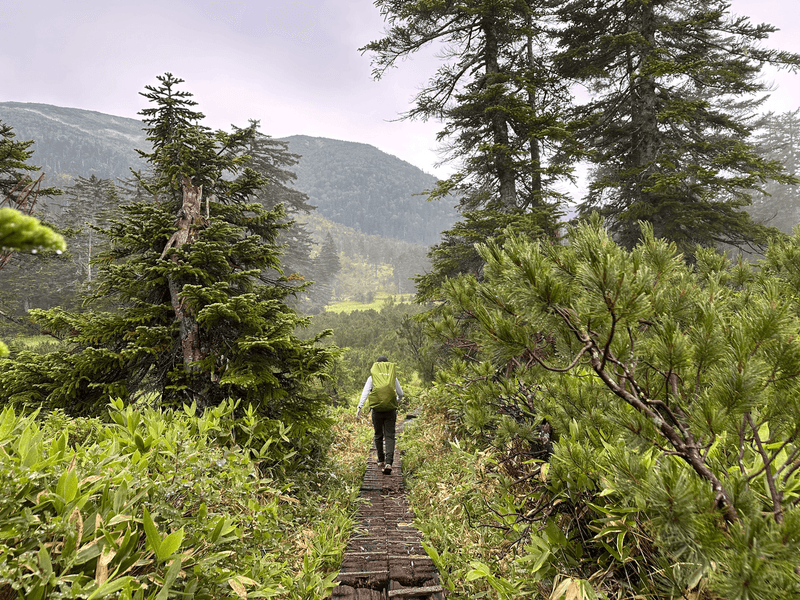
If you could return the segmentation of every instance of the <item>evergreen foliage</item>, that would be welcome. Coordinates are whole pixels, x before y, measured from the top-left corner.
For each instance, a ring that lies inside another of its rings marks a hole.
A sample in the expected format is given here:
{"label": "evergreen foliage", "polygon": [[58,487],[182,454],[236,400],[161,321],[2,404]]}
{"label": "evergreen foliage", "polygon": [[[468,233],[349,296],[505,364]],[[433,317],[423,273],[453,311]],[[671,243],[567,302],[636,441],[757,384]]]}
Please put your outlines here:
{"label": "evergreen foliage", "polygon": [[[800,109],[779,114],[767,113],[760,124],[757,140],[759,150],[770,160],[780,161],[788,173],[796,176],[800,171]],[[800,215],[796,200],[798,192],[795,185],[770,181],[764,185],[765,194],[753,198],[753,204],[746,209],[755,221],[778,228],[784,233],[791,234],[793,229],[800,221]]]}
{"label": "evergreen foliage", "polygon": [[[153,152],[142,154],[153,167],[153,178],[138,178],[153,197],[123,206],[108,227],[100,230],[109,243],[97,259],[100,272],[90,300],[117,303],[119,310],[104,312],[32,311],[32,318],[48,331],[70,342],[71,350],[40,357],[22,353],[0,371],[1,394],[13,401],[64,408],[75,413],[95,412],[113,397],[132,398],[152,389],[164,404],[195,400],[203,407],[216,405],[228,396],[251,401],[264,415],[312,422],[325,401],[311,386],[330,364],[335,352],[316,346],[316,339],[300,341],[293,331],[307,322],[285,304],[292,289],[267,275],[267,269],[281,269],[276,237],[287,226],[279,222],[285,213],[279,208],[271,212],[249,199],[264,185],[266,179],[247,166],[249,159],[243,152],[254,134],[254,128],[212,132],[203,126],[190,93],[177,89],[181,81],[166,73],[143,94],[154,104],[143,111]],[[194,194],[195,206],[187,204],[187,195]]]}
{"label": "evergreen foliage", "polygon": [[72,177],[82,176],[87,178],[93,175],[103,179],[113,179],[128,176],[130,168],[141,169],[146,165],[133,148],[146,147],[141,120],[109,115],[93,111],[36,103],[0,102],[0,119],[13,126],[20,136],[35,141],[37,164],[50,176],[62,174]]}
{"label": "evergreen foliage", "polygon": [[[9,207],[2,207],[0,211],[0,251],[20,251],[44,249],[51,249],[61,252],[67,248],[63,237],[49,228],[40,224],[36,218],[21,213]],[[0,340],[0,358],[6,357],[8,353],[8,347]]]}
{"label": "evergreen foliage", "polygon": [[[17,136],[11,127],[0,121],[0,269],[6,267],[13,253],[21,251],[36,253],[40,249],[57,251],[60,255],[66,248],[64,238],[31,215],[36,197],[31,198],[34,183],[27,174],[37,168],[27,164],[33,153],[29,148],[34,141],[20,142],[13,139]],[[37,188],[36,194],[53,195],[61,192],[58,190]],[[8,347],[0,341],[0,358],[8,356]],[[20,212],[17,208],[25,209],[25,213]],[[0,313],[4,317],[9,318],[5,313]]]}
{"label": "evergreen foliage", "polygon": [[[351,300],[364,301],[378,293],[393,294],[415,292],[413,277],[430,271],[430,262],[426,255],[429,247],[372,235],[366,235],[358,231],[326,219],[317,214],[312,214],[303,218],[312,231],[317,242],[324,247],[329,234],[337,251],[340,270],[331,283],[331,293],[335,300]],[[315,259],[319,270],[317,282],[326,283],[325,275],[336,266],[331,257],[331,264],[326,266],[326,255],[321,250]],[[312,296],[318,293],[316,284],[311,290]],[[319,295],[325,295],[323,289]]]}
{"label": "evergreen foliage", "polygon": [[465,220],[444,233],[445,239],[430,252],[434,273],[422,280],[421,297],[429,299],[437,282],[452,274],[479,270],[481,262],[472,249],[472,240],[485,238],[496,218],[510,222],[510,216],[496,217],[492,213],[504,213],[518,219],[518,227],[553,236],[557,229],[557,205],[563,199],[555,184],[572,176],[568,160],[554,160],[558,150],[571,144],[570,127],[563,118],[570,98],[564,83],[554,76],[547,57],[546,9],[539,4],[523,1],[476,0],[463,3],[410,3],[393,0],[375,2],[390,25],[384,37],[360,49],[374,54],[374,77],[379,78],[400,60],[433,43],[444,44],[443,64],[418,95],[406,118],[438,118],[446,123],[438,138],[445,141],[446,157],[458,166],[458,171],[446,180],[438,183],[429,198],[459,197],[459,209]]}
{"label": "evergreen foliage", "polygon": [[747,598],[789,598],[800,594],[797,558],[800,554],[800,395],[800,348],[796,335],[799,311],[796,295],[800,235],[773,244],[759,269],[742,262],[732,264],[710,250],[698,249],[696,267],[689,268],[673,243],[655,239],[650,227],[642,223],[643,239],[631,252],[619,247],[596,219],[569,232],[569,246],[538,244],[522,237],[509,236],[502,247],[493,241],[479,248],[486,265],[483,283],[467,276],[445,283],[447,304],[438,332],[464,348],[463,359],[440,377],[435,396],[456,423],[454,434],[490,454],[500,477],[490,504],[470,501],[472,523],[496,528],[501,536],[494,556],[485,556],[464,575],[512,596],[525,593],[552,594],[563,584],[619,598],[648,597]]}
{"label": "evergreen foliage", "polygon": [[76,270],[76,279],[78,283],[85,283],[91,286],[93,279],[93,271],[92,260],[97,252],[98,237],[94,228],[101,226],[105,226],[121,202],[120,195],[114,182],[107,179],[100,179],[93,175],[88,178],[78,176],[70,187],[65,190],[66,202],[59,220],[62,224],[77,231],[71,239],[70,248]]}
{"label": "evergreen foliage", "polygon": [[385,37],[365,46],[360,50],[374,54],[374,77],[379,78],[400,60],[435,42],[443,44],[448,50],[442,55],[445,62],[416,97],[414,107],[406,114],[407,118],[440,118],[446,123],[438,139],[448,139],[448,158],[461,161],[464,166],[454,175],[439,185],[434,197],[455,192],[461,196],[462,212],[484,207],[507,211],[542,205],[550,198],[559,196],[550,184],[570,173],[563,165],[547,164],[542,155],[542,144],[565,140],[567,132],[562,116],[568,95],[562,82],[552,77],[542,58],[546,35],[539,21],[543,16],[539,5],[523,1],[476,0],[460,4],[445,2],[411,4],[394,0],[381,0],[376,3],[389,24]]}
{"label": "evergreen foliage", "polygon": [[[14,202],[16,197],[22,193],[20,182],[30,178],[30,174],[37,171],[39,167],[27,163],[33,155],[33,140],[19,141],[15,140],[16,134],[11,126],[0,120],[0,202],[7,199]],[[53,187],[37,191],[39,195],[48,196],[56,195],[61,192]]]}
{"label": "evergreen foliage", "polygon": [[331,233],[327,232],[318,254],[314,260],[315,283],[311,291],[311,295],[314,305],[323,307],[331,302],[336,290],[336,279],[342,268],[341,262],[338,249]]}
{"label": "evergreen foliage", "polygon": [[551,239],[555,237],[552,230],[542,230],[542,223],[552,224],[552,219],[555,214],[549,207],[538,207],[527,211],[516,210],[509,213],[490,210],[478,210],[465,213],[464,220],[459,222],[450,230],[443,232],[441,243],[433,247],[429,253],[434,268],[428,273],[420,274],[414,278],[417,285],[417,298],[423,301],[441,299],[441,287],[448,278],[456,277],[462,274],[470,274],[478,278],[482,277],[484,261],[477,251],[476,245],[492,238],[501,244],[506,236],[506,231],[516,235],[525,235],[535,239]]}
{"label": "evergreen foliage", "polygon": [[794,182],[779,162],[762,157],[750,137],[756,125],[754,117],[760,102],[753,95],[768,88],[760,76],[762,64],[795,69],[800,62],[798,54],[767,49],[760,44],[776,28],[769,25],[752,25],[747,18],[729,15],[729,4],[723,0],[640,0],[610,3],[575,0],[559,6],[558,15],[564,26],[559,32],[560,53],[556,58],[560,76],[587,84],[594,96],[576,112],[585,123],[579,135],[595,166],[589,193],[581,205],[583,214],[599,209],[615,236],[627,249],[635,246],[640,237],[638,221],[650,222],[657,237],[676,241],[680,251],[691,255],[697,243],[708,248],[723,243],[743,247],[767,243],[768,230],[752,221],[743,209],[767,181]]}
{"label": "evergreen foliage", "polygon": [[39,220],[8,207],[2,207],[0,211],[0,249],[5,250],[34,251],[41,248],[62,251],[67,248],[63,237],[47,227],[42,225]]}
{"label": "evergreen foliage", "polygon": [[267,210],[275,210],[280,203],[286,215],[283,220],[292,226],[280,234],[278,239],[284,246],[281,262],[282,270],[288,275],[294,274],[301,282],[304,275],[313,280],[314,265],[311,256],[312,250],[316,244],[304,224],[296,220],[298,216],[308,214],[316,208],[308,203],[308,195],[291,187],[298,177],[287,168],[296,166],[301,157],[288,151],[289,143],[274,139],[257,131],[258,121],[252,121],[251,125],[256,131],[246,149],[246,153],[250,157],[249,166],[268,181],[255,195],[255,199]]}

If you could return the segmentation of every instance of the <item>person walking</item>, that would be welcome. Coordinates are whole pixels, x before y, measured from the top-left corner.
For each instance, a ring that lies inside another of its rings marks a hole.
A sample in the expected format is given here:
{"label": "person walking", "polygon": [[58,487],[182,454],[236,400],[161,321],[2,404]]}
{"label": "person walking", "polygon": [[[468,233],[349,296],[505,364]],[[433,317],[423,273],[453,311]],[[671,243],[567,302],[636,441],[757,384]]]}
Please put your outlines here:
{"label": "person walking", "polygon": [[396,376],[396,367],[394,363],[389,362],[387,357],[379,356],[371,367],[370,374],[364,386],[356,413],[356,419],[360,418],[360,412],[365,403],[369,400],[368,406],[372,411],[372,420],[378,467],[386,474],[391,474],[395,445],[395,432],[398,402],[403,399],[403,391]]}

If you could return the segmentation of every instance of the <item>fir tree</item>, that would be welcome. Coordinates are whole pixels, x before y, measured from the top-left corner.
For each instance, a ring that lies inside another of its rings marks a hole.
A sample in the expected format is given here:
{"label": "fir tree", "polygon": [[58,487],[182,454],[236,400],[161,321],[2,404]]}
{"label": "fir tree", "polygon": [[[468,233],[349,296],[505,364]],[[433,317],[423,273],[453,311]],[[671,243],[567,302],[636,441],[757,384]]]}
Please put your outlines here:
{"label": "fir tree", "polygon": [[258,131],[259,121],[251,121],[250,126],[255,133],[244,149],[249,158],[248,166],[263,177],[267,181],[252,198],[268,210],[274,210],[280,205],[285,215],[280,221],[288,227],[281,232],[278,241],[283,247],[280,272],[273,270],[271,276],[295,288],[295,294],[300,294],[307,290],[307,282],[314,278],[314,264],[311,254],[316,244],[306,226],[298,218],[311,213],[316,207],[308,203],[308,196],[292,187],[297,175],[288,168],[298,164],[301,157],[288,151],[288,142],[277,140]]}
{"label": "fir tree", "polygon": [[586,122],[580,137],[596,167],[588,194],[581,207],[583,213],[599,210],[620,242],[630,249],[639,240],[639,220],[651,223],[656,236],[675,241],[682,251],[692,253],[696,244],[707,246],[724,243],[740,246],[765,243],[768,231],[754,223],[741,208],[751,204],[751,195],[769,179],[791,182],[779,163],[762,158],[749,138],[755,124],[753,115],[759,104],[753,95],[767,88],[759,76],[763,63],[794,68],[800,61],[796,54],[765,49],[759,44],[776,28],[766,25],[751,25],[747,19],[731,16],[725,0],[636,0],[609,3],[592,0],[572,0],[557,10],[564,25],[559,32],[561,51],[556,60],[561,76],[586,84],[594,95],[577,113]]}
{"label": "fir tree", "polygon": [[[1,207],[0,212],[0,252],[23,251],[42,249],[51,249],[61,252],[67,247],[62,236],[42,224],[35,218],[8,207]],[[0,340],[0,359],[8,356],[8,347]]]}
{"label": "fir tree", "polygon": [[256,132],[251,128],[212,132],[202,125],[190,93],[176,89],[182,81],[167,73],[143,94],[154,105],[142,111],[153,152],[141,152],[153,169],[152,178],[137,177],[152,197],[124,205],[108,227],[101,230],[109,243],[95,262],[100,266],[92,301],[113,301],[121,308],[114,312],[69,313],[62,310],[34,311],[34,317],[44,328],[69,340],[74,351],[50,355],[39,361],[22,355],[0,374],[0,387],[7,398],[68,408],[74,412],[97,410],[113,396],[130,397],[153,390],[164,404],[187,401],[210,407],[228,396],[254,403],[266,414],[287,419],[314,416],[322,399],[310,392],[313,379],[323,374],[332,359],[332,351],[316,347],[315,340],[299,341],[293,330],[306,322],[284,302],[290,290],[271,281],[266,270],[280,268],[277,240],[284,211],[269,211],[250,200],[267,181],[248,166],[244,151]]}
{"label": "fir tree", "polygon": [[[434,42],[445,45],[445,62],[416,97],[414,107],[404,116],[408,118],[439,119],[446,123],[438,138],[445,143],[447,157],[462,167],[454,175],[439,183],[430,198],[457,195],[465,222],[460,228],[446,233],[448,239],[434,249],[431,258],[438,279],[454,270],[464,272],[480,261],[467,238],[487,235],[486,211],[498,211],[527,222],[535,218],[542,233],[556,234],[557,204],[562,198],[554,184],[570,176],[569,160],[553,160],[560,149],[565,158],[574,152],[565,150],[571,138],[564,116],[570,95],[561,81],[554,77],[548,61],[548,32],[543,24],[547,15],[542,5],[524,0],[473,0],[463,3],[442,2],[411,3],[400,0],[381,0],[376,3],[390,25],[385,37],[361,48],[374,54],[375,76],[379,77],[399,60]],[[459,246],[454,253],[467,255],[454,266],[450,247]],[[479,226],[473,233],[463,231],[472,224]],[[441,263],[442,254],[450,255]]]}
{"label": "fir tree", "polygon": [[[42,188],[41,184],[44,177],[44,173],[34,181],[30,175],[40,168],[27,163],[33,157],[33,140],[21,141],[14,140],[16,136],[12,127],[0,120],[0,207],[4,206],[19,210],[28,215],[33,214],[38,196],[53,196],[63,193],[58,188]],[[0,268],[7,264],[11,253],[7,251],[0,254]]]}
{"label": "fir tree", "polygon": [[[797,176],[800,171],[800,109],[780,114],[771,113],[765,114],[756,139],[759,152],[771,160],[779,161],[790,174]],[[793,228],[800,222],[800,208],[796,203],[797,190],[795,185],[771,181],[764,186],[765,194],[754,197],[752,206],[747,209],[755,221],[776,227],[785,233],[791,233]]]}
{"label": "fir tree", "polygon": [[385,37],[361,49],[374,54],[375,76],[379,77],[399,60],[434,42],[446,45],[445,59],[449,59],[416,97],[414,107],[406,114],[406,118],[441,119],[446,123],[438,138],[447,141],[448,158],[459,160],[465,167],[440,185],[436,195],[456,192],[463,196],[462,204],[465,210],[487,207],[509,212],[515,209],[541,205],[546,199],[559,196],[549,184],[569,173],[562,166],[546,163],[542,156],[542,146],[564,139],[567,132],[561,117],[568,96],[563,85],[551,76],[545,60],[547,36],[541,22],[543,15],[538,5],[525,1],[474,0],[461,4],[446,2],[412,4],[395,0],[380,0],[377,4],[390,25]]}
{"label": "fir tree", "polygon": [[[28,234],[35,230],[45,231],[50,229],[45,225],[33,226],[41,215],[36,204],[40,197],[47,198],[61,194],[61,190],[54,188],[43,188],[44,173],[34,180],[31,176],[39,168],[29,163],[33,155],[33,140],[17,141],[12,127],[0,121],[0,208],[19,210],[21,214],[5,211],[6,221],[2,226],[7,232],[13,226],[19,234]],[[8,241],[3,248],[0,243],[0,315],[4,320],[17,325],[21,324],[20,318],[33,300],[44,300],[41,285],[31,286],[31,275],[46,270],[51,279],[47,292],[53,289],[52,281],[58,270],[50,259],[54,256],[53,252],[38,252],[38,246],[27,244],[24,249],[25,254],[20,254],[21,247]],[[45,244],[41,248],[64,250],[63,239],[56,233],[54,239],[61,240],[60,245]],[[64,267],[62,262],[58,267]],[[37,252],[32,256],[31,251]]]}
{"label": "fir tree", "polygon": [[337,248],[331,233],[327,231],[318,255],[314,261],[315,284],[311,291],[314,306],[323,307],[330,302],[335,295],[335,284],[337,275],[341,269],[341,264]]}

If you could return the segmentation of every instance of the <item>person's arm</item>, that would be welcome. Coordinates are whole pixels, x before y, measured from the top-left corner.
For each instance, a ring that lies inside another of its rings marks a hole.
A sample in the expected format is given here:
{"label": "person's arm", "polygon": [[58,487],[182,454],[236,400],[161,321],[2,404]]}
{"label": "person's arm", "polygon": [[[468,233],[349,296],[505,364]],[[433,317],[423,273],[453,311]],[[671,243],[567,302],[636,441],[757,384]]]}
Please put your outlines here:
{"label": "person's arm", "polygon": [[373,377],[369,376],[362,391],[359,404],[358,405],[356,413],[356,418],[360,418],[360,411],[364,404],[372,388],[372,378]]}
{"label": "person's arm", "polygon": [[398,379],[396,379],[395,382],[395,389],[398,401],[398,402],[401,401],[404,395]]}

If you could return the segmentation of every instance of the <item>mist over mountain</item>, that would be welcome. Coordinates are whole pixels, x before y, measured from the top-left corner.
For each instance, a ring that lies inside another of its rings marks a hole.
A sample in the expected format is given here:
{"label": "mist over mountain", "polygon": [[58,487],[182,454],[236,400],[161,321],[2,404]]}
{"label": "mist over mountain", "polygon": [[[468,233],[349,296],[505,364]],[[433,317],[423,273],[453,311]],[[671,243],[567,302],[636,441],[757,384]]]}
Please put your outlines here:
{"label": "mist over mountain", "polygon": [[[436,178],[409,163],[367,144],[307,136],[293,136],[283,139],[288,142],[290,151],[301,156],[299,164],[289,168],[297,174],[296,189],[306,193],[321,216],[366,234],[426,245],[438,243],[440,232],[451,227],[458,217],[452,203],[427,202],[423,193],[435,186]],[[34,103],[0,102],[0,119],[13,127],[18,140],[35,140],[32,162],[50,176],[65,175],[114,179],[130,177],[130,167],[140,171],[146,166],[134,149],[149,149],[140,120],[109,115],[93,111]]]}
{"label": "mist over mountain", "polygon": [[308,195],[312,204],[318,206],[318,213],[332,221],[342,224],[367,234],[430,245],[438,242],[440,232],[451,227],[458,217],[452,205],[456,202],[427,202],[425,192],[436,186],[437,178],[406,162],[366,144],[299,135],[284,138],[289,144],[289,151],[302,156],[300,163],[294,168],[297,178],[296,187]]}

